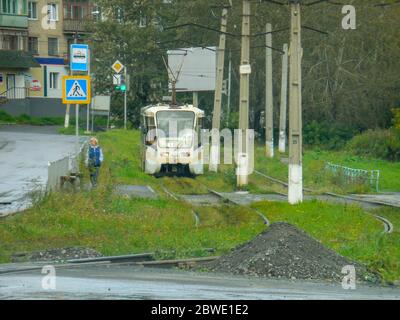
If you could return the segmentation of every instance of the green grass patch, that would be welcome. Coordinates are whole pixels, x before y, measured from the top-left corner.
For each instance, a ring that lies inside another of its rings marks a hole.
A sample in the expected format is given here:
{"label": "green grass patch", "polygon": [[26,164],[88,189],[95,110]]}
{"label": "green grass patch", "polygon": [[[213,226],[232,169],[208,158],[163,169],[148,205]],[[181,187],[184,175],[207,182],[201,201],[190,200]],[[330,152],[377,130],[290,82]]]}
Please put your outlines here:
{"label": "green grass patch", "polygon": [[62,117],[32,117],[28,115],[24,114],[14,117],[9,114],[3,110],[0,110],[0,123],[10,124],[29,125],[40,126],[44,126],[63,125],[64,123],[64,118]]}
{"label": "green grass patch", "polygon": [[[396,191],[400,190],[400,163],[354,155],[346,151],[338,151],[334,152],[330,151],[308,150],[304,153],[303,160],[303,176],[305,186],[320,191],[328,191],[340,193],[370,193],[374,192],[373,188],[363,184],[343,184],[337,183],[335,176],[325,170],[325,163],[330,162],[339,165],[357,169],[372,170],[380,170],[380,192]],[[273,177],[286,181],[288,178],[288,165],[282,162],[280,158],[287,158],[288,156],[279,154],[273,159],[269,159],[265,157],[263,147],[259,146],[256,148],[255,167],[262,172]]]}

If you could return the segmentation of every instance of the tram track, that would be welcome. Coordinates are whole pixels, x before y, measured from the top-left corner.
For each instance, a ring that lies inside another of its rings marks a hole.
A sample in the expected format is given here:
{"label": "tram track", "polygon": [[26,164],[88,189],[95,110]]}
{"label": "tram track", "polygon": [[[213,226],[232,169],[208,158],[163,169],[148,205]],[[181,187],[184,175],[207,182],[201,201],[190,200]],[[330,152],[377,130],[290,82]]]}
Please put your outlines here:
{"label": "tram track", "polygon": [[[318,194],[334,198],[346,200],[354,202],[363,203],[374,205],[384,206],[397,207],[397,206],[384,203],[377,201],[373,201],[365,199],[360,199],[352,196],[340,195],[335,193],[329,192],[324,192],[320,193],[315,190],[308,188],[303,188],[304,191],[309,193]],[[230,203],[235,206],[240,206],[242,205],[221,193],[214,190],[210,188],[206,185],[200,181],[196,180],[196,184],[197,183],[211,194],[221,199],[222,201]],[[371,216],[383,224],[384,230],[385,233],[389,234],[393,233],[394,229],[393,225],[388,219],[378,215],[368,212],[364,212]],[[288,189],[288,183],[285,182],[273,177],[271,177],[259,171],[255,170],[255,174],[259,176],[263,177],[269,181],[284,187]],[[250,207],[247,207],[252,211],[256,213],[263,221],[266,226],[270,225],[269,219],[260,211]],[[184,201],[186,200],[170,191],[165,185],[162,185],[162,188],[167,195],[171,197],[175,200],[180,200]],[[192,213],[197,227],[200,223],[200,216],[193,208]],[[278,192],[274,192],[277,194],[286,197],[288,193]],[[176,181],[180,177],[172,176],[171,178]]]}
{"label": "tram track", "polygon": [[[335,198],[353,201],[363,203],[375,205],[386,206],[398,208],[398,206],[393,205],[385,203],[378,201],[373,201],[364,199],[360,199],[352,196],[340,195],[335,193],[329,192],[324,192],[320,193],[315,190],[308,188],[303,188],[304,191],[315,194],[319,194]],[[385,233],[391,234],[394,230],[394,226],[389,220],[385,218],[371,213],[366,213],[372,216],[383,224]],[[258,175],[267,179],[272,182],[288,188],[288,183],[275,178],[269,176],[259,171],[255,170],[254,172]],[[286,196],[288,194],[282,194]]]}
{"label": "tram track", "polygon": [[51,265],[58,269],[75,268],[106,265],[104,266],[115,265],[121,266],[125,265],[154,268],[192,268],[199,264],[210,262],[218,258],[220,256],[198,257],[194,258],[158,260],[154,259],[155,254],[150,254],[146,253],[144,254],[115,256],[81,259],[68,260],[63,263],[58,263],[50,261],[31,263],[32,264],[24,263],[0,265],[0,276],[10,274],[22,273],[36,271],[41,271],[46,266]]}
{"label": "tram track", "polygon": [[[235,206],[240,206],[242,205],[238,203],[230,198],[225,196],[221,193],[214,190],[208,187],[208,186],[201,182],[196,180],[196,184],[197,183],[201,186],[208,191],[208,193],[217,197],[223,201],[224,202],[230,203]],[[250,207],[246,207],[250,210],[256,213],[263,221],[263,222],[266,226],[270,226],[270,222],[268,218],[261,212],[260,211]],[[181,198],[177,195],[169,190],[168,189],[165,185],[162,185],[162,188],[166,194],[175,200],[180,200],[184,201],[186,200]],[[200,224],[201,220],[200,221],[200,216],[193,208],[192,212],[195,217],[197,227]],[[170,178],[172,178],[175,180],[179,178],[175,176],[174,176]]]}

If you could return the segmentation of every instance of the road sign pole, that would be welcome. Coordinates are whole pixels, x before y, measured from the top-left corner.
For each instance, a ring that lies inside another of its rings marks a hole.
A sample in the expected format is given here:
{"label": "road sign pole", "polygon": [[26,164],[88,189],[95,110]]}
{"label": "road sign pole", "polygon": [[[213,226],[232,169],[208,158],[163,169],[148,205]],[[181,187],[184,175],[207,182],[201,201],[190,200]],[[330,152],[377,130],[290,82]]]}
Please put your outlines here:
{"label": "road sign pole", "polygon": [[75,127],[76,139],[76,152],[78,155],[79,151],[79,104],[76,104],[75,109],[75,115],[76,119],[75,123],[76,129]]}
{"label": "road sign pole", "polygon": [[[90,132],[90,106],[91,104],[88,104],[87,106],[86,123],[87,121],[86,132],[88,135]],[[91,51],[89,48],[88,53],[88,74],[90,77],[91,67]],[[92,103],[92,99],[91,102]]]}
{"label": "road sign pole", "polygon": [[[65,119],[65,123],[64,124],[65,128],[67,128],[69,127],[70,119],[70,111],[71,105],[69,104],[67,104],[66,111]],[[74,36],[74,44],[77,44],[77,33],[75,33]],[[73,71],[70,64],[70,73],[71,77],[73,75]],[[70,46],[70,61],[72,58],[72,49]],[[71,61],[70,62],[71,64]]]}
{"label": "road sign pole", "polygon": [[64,104],[75,104],[75,118],[76,152],[79,153],[79,105],[83,104],[87,105],[91,103],[91,83],[90,76],[64,76],[62,80],[62,92],[63,96],[62,99]]}
{"label": "road sign pole", "polygon": [[[125,88],[124,97],[124,129],[127,130],[127,87]],[[127,69],[126,65],[124,69],[125,84],[126,86],[127,78]]]}

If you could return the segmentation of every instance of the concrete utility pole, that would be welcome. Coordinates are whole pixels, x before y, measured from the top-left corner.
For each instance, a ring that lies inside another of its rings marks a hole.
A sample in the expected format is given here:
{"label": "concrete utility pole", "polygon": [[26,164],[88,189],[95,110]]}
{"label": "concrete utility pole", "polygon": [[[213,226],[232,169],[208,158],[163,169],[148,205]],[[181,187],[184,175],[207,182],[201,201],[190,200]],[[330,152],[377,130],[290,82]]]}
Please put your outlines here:
{"label": "concrete utility pole", "polygon": [[279,152],[284,153],[286,152],[286,134],[287,112],[287,100],[288,78],[288,45],[284,43],[283,48],[284,53],[282,56],[282,75],[281,92],[280,115],[279,141]]}
{"label": "concrete utility pole", "polygon": [[215,92],[214,107],[212,123],[212,140],[210,154],[210,159],[209,170],[214,172],[218,171],[219,158],[220,150],[220,143],[219,134],[221,118],[222,92],[224,77],[225,52],[226,44],[226,36],[228,16],[228,8],[223,8],[222,12],[221,25],[221,31],[218,50],[217,63],[216,87]]}
{"label": "concrete utility pole", "polygon": [[290,204],[296,204],[303,201],[302,163],[302,68],[302,58],[303,52],[301,42],[301,9],[299,1],[293,1],[290,3],[291,11],[291,32],[290,55],[290,74],[289,125],[290,128],[289,133],[289,190],[288,199]]}
{"label": "concrete utility pole", "polygon": [[250,57],[250,23],[251,5],[250,0],[243,0],[242,36],[241,53],[240,80],[240,94],[239,117],[239,130],[241,141],[239,141],[239,148],[236,161],[237,161],[237,187],[248,186],[249,156],[247,148],[247,131],[249,128],[249,81],[251,72]]}
{"label": "concrete utility pole", "polygon": [[272,67],[272,27],[269,22],[266,26],[266,104],[265,108],[266,140],[266,156],[272,158],[274,157],[274,148],[273,125],[273,90]]}
{"label": "concrete utility pole", "polygon": [[226,122],[226,126],[228,129],[230,118],[231,99],[232,78],[232,53],[230,50],[229,55],[229,66],[228,85],[228,96],[227,109]]}

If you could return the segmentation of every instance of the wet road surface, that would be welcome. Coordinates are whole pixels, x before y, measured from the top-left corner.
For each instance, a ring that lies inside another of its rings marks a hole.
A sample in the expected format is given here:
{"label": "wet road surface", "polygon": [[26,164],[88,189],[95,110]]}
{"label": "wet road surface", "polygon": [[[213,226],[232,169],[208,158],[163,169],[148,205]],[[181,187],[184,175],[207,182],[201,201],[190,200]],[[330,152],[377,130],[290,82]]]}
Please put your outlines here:
{"label": "wet road surface", "polygon": [[43,290],[42,285],[44,274],[39,270],[0,275],[0,299],[129,299],[133,300],[154,299],[166,300],[202,299],[240,300],[305,299],[400,299],[400,289],[371,287],[358,285],[356,290],[345,290],[338,284],[312,282],[279,280],[272,280],[205,273],[197,273],[186,271],[167,269],[147,269],[137,266],[100,264],[102,265],[60,268],[56,269],[56,290]]}
{"label": "wet road surface", "polygon": [[8,126],[0,126],[0,217],[25,209],[30,205],[33,193],[44,188],[47,182],[47,178],[48,162],[58,160],[75,151],[75,138],[71,136],[56,135],[57,128],[53,127]]}

